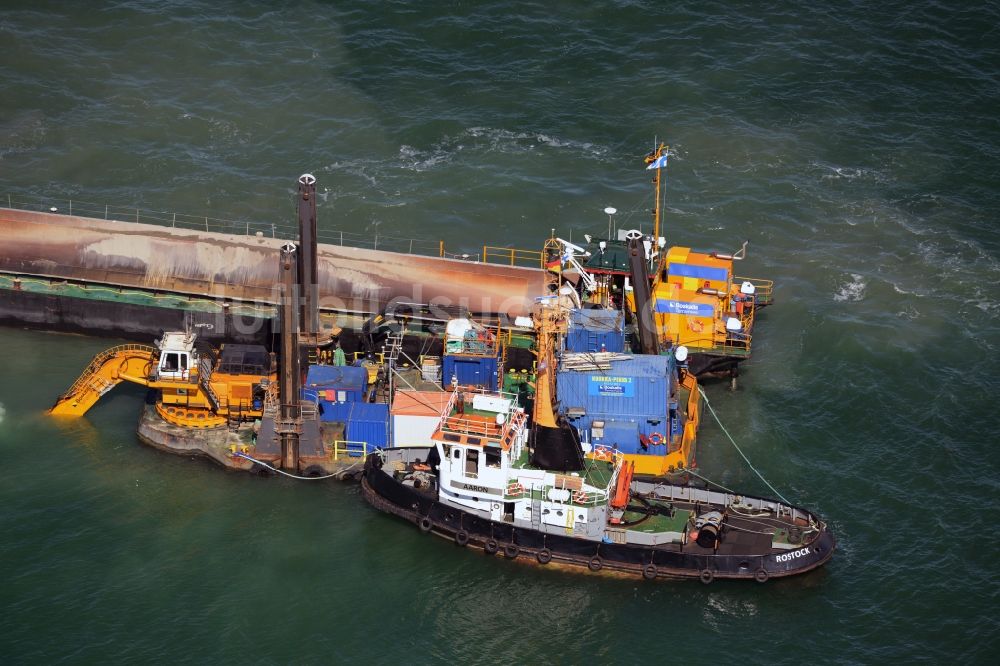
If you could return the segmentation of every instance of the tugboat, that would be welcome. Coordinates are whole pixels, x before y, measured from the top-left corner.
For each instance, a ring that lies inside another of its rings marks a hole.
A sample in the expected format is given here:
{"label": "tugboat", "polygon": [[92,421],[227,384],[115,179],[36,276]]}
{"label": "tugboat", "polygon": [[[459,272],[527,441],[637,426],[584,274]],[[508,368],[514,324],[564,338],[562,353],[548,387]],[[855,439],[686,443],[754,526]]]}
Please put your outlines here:
{"label": "tugboat", "polygon": [[497,393],[453,393],[434,435],[434,447],[389,449],[369,454],[362,483],[363,495],[374,507],[406,519],[423,531],[453,540],[456,545],[542,564],[558,563],[591,572],[636,574],[646,578],[696,578],[707,584],[716,579],[752,579],[761,582],[814,570],[830,559],[836,543],[826,524],[809,511],[773,500],[684,486],[633,480],[634,467],[620,454],[605,450],[611,461],[584,460],[580,450],[556,464],[540,464],[547,458],[560,457],[551,443],[560,433],[535,434],[535,446],[530,448],[526,414],[508,397]]}
{"label": "tugboat", "polygon": [[413,522],[421,531],[452,539],[458,546],[479,548],[488,554],[577,567],[592,572],[636,574],[646,578],[697,578],[708,584],[717,578],[766,580],[803,573],[823,565],[832,555],[836,541],[824,522],[810,511],[775,500],[636,478],[636,462],[617,450],[602,446],[592,447],[586,457],[575,427],[552,410],[551,357],[541,354],[531,423],[512,395],[486,390],[455,390],[450,396],[431,438],[433,446],[380,450],[367,456],[362,484],[363,495],[374,507]]}

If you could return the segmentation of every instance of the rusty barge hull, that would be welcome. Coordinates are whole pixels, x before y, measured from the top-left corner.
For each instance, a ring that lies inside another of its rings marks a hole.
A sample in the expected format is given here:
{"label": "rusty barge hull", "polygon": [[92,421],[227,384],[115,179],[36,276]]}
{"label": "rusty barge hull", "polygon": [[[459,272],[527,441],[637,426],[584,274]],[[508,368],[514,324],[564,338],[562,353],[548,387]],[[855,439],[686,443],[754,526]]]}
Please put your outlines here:
{"label": "rusty barge hull", "polygon": [[[191,317],[203,337],[236,341],[260,340],[269,336],[277,298],[279,248],[284,240],[255,236],[243,236],[23,210],[0,207],[0,324],[125,336],[152,335],[182,326],[186,315]],[[542,270],[323,244],[318,245],[318,297],[322,327],[347,327],[395,302],[417,302],[440,306],[463,306],[475,314],[514,317],[529,313],[533,299],[543,293],[545,278]]]}

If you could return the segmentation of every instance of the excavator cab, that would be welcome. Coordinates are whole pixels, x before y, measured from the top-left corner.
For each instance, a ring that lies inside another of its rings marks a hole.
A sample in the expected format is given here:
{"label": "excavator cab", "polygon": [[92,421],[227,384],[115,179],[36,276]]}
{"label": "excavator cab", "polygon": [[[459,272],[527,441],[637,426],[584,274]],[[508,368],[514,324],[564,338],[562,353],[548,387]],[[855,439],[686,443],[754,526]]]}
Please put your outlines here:
{"label": "excavator cab", "polygon": [[185,381],[189,379],[192,371],[197,365],[197,357],[194,348],[194,335],[176,332],[165,333],[163,337],[157,344],[160,351],[159,362],[156,371],[156,380],[178,380]]}

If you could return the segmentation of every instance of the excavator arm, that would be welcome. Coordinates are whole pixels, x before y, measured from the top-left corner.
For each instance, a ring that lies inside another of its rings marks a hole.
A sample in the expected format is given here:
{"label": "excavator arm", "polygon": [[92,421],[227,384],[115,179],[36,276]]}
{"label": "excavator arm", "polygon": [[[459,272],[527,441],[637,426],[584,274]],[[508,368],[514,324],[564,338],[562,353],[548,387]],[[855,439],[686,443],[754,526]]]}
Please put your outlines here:
{"label": "excavator arm", "polygon": [[96,355],[88,366],[67,392],[61,395],[49,411],[52,415],[82,416],[106,393],[123,381],[127,381],[150,386],[149,376],[159,357],[159,352],[155,347],[135,344],[115,346]]}

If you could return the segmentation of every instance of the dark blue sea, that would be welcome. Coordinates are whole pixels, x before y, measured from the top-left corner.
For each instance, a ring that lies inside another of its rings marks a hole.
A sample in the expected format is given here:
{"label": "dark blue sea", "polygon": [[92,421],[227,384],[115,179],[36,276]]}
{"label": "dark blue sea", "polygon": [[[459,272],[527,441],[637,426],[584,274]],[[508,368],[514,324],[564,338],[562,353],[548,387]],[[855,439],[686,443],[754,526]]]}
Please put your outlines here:
{"label": "dark blue sea", "polygon": [[[0,2],[0,197],[22,202],[84,202],[291,226],[296,177],[308,171],[318,178],[320,230],[445,241],[449,253],[477,253],[484,244],[538,249],[552,229],[565,238],[606,229],[605,206],[617,207],[616,225],[649,229],[652,189],[641,159],[659,139],[670,145],[664,233],[671,244],[729,251],[751,241],[739,273],[775,280],[775,305],[764,312],[736,391],[726,382],[707,383],[707,397],[742,450],[782,495],[825,516],[840,540],[835,558],[820,572],[764,585],[607,579],[517,565],[464,550],[366,506],[356,485],[253,478],[145,448],[134,435],[143,393],[120,386],[76,425],[54,424],[43,412],[95,354],[115,341],[0,328],[0,663],[17,663],[959,663],[993,663],[1000,651],[1000,510],[1000,230],[1000,9],[995,2],[610,1],[604,2],[252,2],[218,1],[22,2]],[[703,475],[744,492],[768,493],[714,421],[703,422],[698,459]]]}

